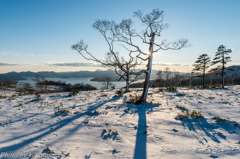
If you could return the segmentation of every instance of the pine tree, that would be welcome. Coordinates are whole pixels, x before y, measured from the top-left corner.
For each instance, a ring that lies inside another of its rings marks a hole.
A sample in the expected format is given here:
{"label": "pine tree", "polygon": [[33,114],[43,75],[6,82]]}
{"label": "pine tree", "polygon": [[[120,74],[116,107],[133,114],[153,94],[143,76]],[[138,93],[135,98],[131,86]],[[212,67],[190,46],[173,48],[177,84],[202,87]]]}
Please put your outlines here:
{"label": "pine tree", "polygon": [[220,63],[220,65],[219,65],[215,68],[217,71],[221,71],[222,81],[222,88],[224,88],[224,76],[226,73],[224,72],[226,68],[225,65],[228,64],[226,63],[231,61],[230,58],[232,57],[228,56],[227,57],[228,53],[230,53],[233,51],[230,49],[226,49],[226,47],[222,45],[221,44],[218,48],[218,50],[215,55],[215,59],[214,57],[212,64],[213,65]]}
{"label": "pine tree", "polygon": [[203,79],[203,86],[205,89],[205,83],[206,71],[207,69],[210,65],[210,58],[207,54],[203,54],[199,56],[197,60],[193,66],[194,66],[194,69],[192,70],[192,74],[197,74],[196,77],[202,77]]}

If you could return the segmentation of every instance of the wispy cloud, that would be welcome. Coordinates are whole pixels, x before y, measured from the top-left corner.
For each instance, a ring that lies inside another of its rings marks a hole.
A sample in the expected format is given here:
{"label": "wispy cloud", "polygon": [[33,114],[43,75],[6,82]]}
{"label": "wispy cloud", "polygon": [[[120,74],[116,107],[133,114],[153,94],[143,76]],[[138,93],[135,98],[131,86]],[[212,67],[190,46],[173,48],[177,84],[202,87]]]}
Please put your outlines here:
{"label": "wispy cloud", "polygon": [[13,55],[17,56],[21,55],[28,56],[34,56],[34,54],[30,53],[14,53],[10,52],[8,53],[4,52],[0,54],[7,55]]}
{"label": "wispy cloud", "polygon": [[102,65],[94,63],[90,63],[78,62],[50,62],[46,63],[46,65],[59,67],[64,66],[78,67],[82,67],[80,66],[85,67],[101,67]]}
{"label": "wispy cloud", "polygon": [[153,62],[153,65],[168,66],[192,66],[192,64],[186,64],[172,63],[165,63],[157,62]]}
{"label": "wispy cloud", "polygon": [[[78,67],[99,67],[103,66],[101,64],[93,63],[77,62],[46,62],[48,63],[44,63],[49,66],[61,67],[65,66]],[[152,66],[153,65],[166,66],[192,66],[192,64],[188,64],[172,63],[165,63],[157,62],[153,62]],[[144,62],[142,65],[146,65]]]}
{"label": "wispy cloud", "polygon": [[0,60],[0,66],[20,66],[29,65],[33,65],[31,64],[23,64],[15,63],[1,62]]}

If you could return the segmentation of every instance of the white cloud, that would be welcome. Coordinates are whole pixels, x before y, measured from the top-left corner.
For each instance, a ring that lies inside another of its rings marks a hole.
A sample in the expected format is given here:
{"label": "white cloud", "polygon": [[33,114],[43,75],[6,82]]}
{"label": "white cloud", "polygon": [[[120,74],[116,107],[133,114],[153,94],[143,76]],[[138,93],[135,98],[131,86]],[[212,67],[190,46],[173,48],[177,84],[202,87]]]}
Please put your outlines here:
{"label": "white cloud", "polygon": [[165,63],[157,62],[153,62],[153,65],[168,66],[192,66],[192,64],[186,64],[172,63]]}
{"label": "white cloud", "polygon": [[18,63],[14,63],[4,62],[0,62],[0,66],[21,66],[30,65],[34,65],[32,64],[27,64],[21,63],[23,64]]}
{"label": "white cloud", "polygon": [[85,67],[99,67],[103,66],[101,64],[93,63],[76,62],[49,62],[45,64],[51,66],[57,66],[55,67],[61,66],[59,67],[65,66],[78,67],[82,67],[80,66]]}
{"label": "white cloud", "polygon": [[10,52],[8,53],[4,52],[0,54],[6,55],[9,54],[17,56],[22,55],[28,56],[32,56],[33,58],[34,54],[28,53],[23,54],[21,53],[14,53]]}

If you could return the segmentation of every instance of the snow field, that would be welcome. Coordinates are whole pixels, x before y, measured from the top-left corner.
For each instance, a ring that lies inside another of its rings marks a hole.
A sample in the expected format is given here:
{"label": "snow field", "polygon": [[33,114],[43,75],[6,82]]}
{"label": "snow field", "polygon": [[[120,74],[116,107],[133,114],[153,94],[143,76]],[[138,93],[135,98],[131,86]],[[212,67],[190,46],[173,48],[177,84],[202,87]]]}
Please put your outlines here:
{"label": "snow field", "polygon": [[[0,154],[4,158],[3,153],[29,154],[20,158],[133,158],[157,158],[184,158],[188,159],[197,158],[240,158],[240,131],[238,123],[240,124],[240,86],[230,86],[226,89],[213,89],[177,88],[177,92],[169,92],[161,91],[157,88],[149,88],[148,102],[153,104],[137,105],[124,103],[124,97],[128,100],[137,94],[141,94],[141,89],[131,89],[131,92],[125,93],[121,96],[116,96],[116,90],[94,91],[83,91],[74,96],[68,96],[68,93],[63,93],[41,94],[39,98],[34,95],[28,95],[12,97],[17,92],[11,92],[1,91],[0,95],[5,95],[8,97],[0,99]],[[204,118],[195,119],[190,117],[182,120],[176,117],[183,110],[196,110],[201,111]],[[40,156],[49,153],[46,149],[46,145],[54,152],[48,156]],[[212,118],[220,116],[217,120]]]}

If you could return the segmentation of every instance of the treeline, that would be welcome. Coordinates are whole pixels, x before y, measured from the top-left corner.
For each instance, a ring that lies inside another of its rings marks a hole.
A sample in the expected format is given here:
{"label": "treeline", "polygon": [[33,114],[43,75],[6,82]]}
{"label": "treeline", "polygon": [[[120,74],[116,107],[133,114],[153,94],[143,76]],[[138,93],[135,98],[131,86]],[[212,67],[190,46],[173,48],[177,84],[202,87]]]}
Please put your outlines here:
{"label": "treeline", "polygon": [[[194,67],[191,72],[191,73],[183,75],[177,72],[173,71],[173,72],[167,67],[163,70],[165,71],[159,70],[157,74],[158,77],[156,81],[155,80],[156,85],[161,86],[182,86],[182,83],[185,87],[187,85],[191,86],[192,85],[202,85],[203,88],[207,87],[206,86],[206,84],[211,85],[216,85],[220,86],[224,89],[224,85],[228,85],[239,84],[240,82],[240,77],[238,72],[234,74],[234,72],[239,71],[232,69],[235,67],[226,67],[227,63],[231,61],[231,57],[227,55],[233,51],[230,49],[227,49],[225,46],[221,45],[220,45],[217,50],[215,54],[215,58],[211,61],[211,59],[209,55],[205,54],[201,54],[197,59],[193,65]],[[213,66],[209,71],[207,70],[212,66]]]}
{"label": "treeline", "polygon": [[59,81],[45,80],[45,78],[41,76],[34,76],[36,77],[32,80],[36,82],[36,86],[40,89],[41,92],[43,92],[47,91],[47,86],[59,86],[59,89],[61,89],[61,91],[66,91],[79,90],[83,91],[92,90],[96,90],[97,88],[93,86],[88,84],[78,83],[73,85],[68,83],[67,85],[67,83],[63,81]]}
{"label": "treeline", "polygon": [[16,82],[9,81],[7,78],[6,80],[2,81],[0,81],[0,86],[7,86],[16,85]]}
{"label": "treeline", "polygon": [[58,86],[62,87],[63,91],[70,91],[75,90],[77,89],[82,91],[93,90],[97,90],[97,88],[91,85],[82,83],[77,83],[73,85],[69,83],[63,82],[65,81],[59,81],[45,80],[43,81],[42,81],[36,84],[39,87],[52,86]]}
{"label": "treeline", "polygon": [[44,80],[46,79],[42,76],[36,75],[33,79],[36,83],[37,84],[33,86],[28,83],[24,82],[26,83],[21,82],[19,85],[13,82],[6,80],[2,82],[0,82],[1,89],[7,89],[11,88],[18,89],[16,90],[20,93],[23,93],[32,94],[37,92],[42,93],[56,92],[63,91],[73,91],[75,90],[80,91],[97,90],[97,88],[91,85],[82,83],[78,83],[73,85],[65,82],[64,81],[60,81]]}

